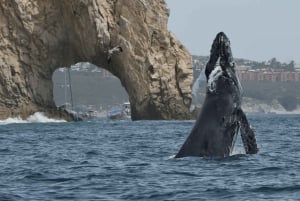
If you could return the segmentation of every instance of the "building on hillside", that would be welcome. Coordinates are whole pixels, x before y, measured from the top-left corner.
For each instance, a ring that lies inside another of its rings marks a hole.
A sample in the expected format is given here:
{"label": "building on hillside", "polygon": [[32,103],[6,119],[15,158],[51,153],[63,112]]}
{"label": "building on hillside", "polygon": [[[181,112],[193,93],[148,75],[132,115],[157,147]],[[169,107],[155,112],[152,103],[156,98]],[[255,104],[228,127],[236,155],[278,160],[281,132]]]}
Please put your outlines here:
{"label": "building on hillside", "polygon": [[238,70],[237,72],[239,77],[241,81],[262,81],[281,82],[285,82],[289,81],[294,82],[299,82],[300,80],[300,71],[275,71],[267,69],[260,69],[258,70]]}

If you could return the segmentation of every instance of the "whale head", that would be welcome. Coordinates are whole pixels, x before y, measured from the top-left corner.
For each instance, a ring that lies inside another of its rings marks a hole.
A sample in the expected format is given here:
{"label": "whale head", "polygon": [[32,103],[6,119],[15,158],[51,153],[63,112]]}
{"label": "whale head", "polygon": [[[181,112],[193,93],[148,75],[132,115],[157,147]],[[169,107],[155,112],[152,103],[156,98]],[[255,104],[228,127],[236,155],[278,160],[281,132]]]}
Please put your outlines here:
{"label": "whale head", "polygon": [[242,92],[242,88],[235,70],[235,63],[234,63],[229,39],[224,32],[219,32],[216,36],[213,42],[211,49],[210,58],[207,64],[206,65],[205,73],[207,78],[208,88],[209,92],[213,92],[216,90],[217,86],[217,82],[218,82],[220,78],[223,78],[231,80],[235,88],[236,87],[237,87],[237,91]]}

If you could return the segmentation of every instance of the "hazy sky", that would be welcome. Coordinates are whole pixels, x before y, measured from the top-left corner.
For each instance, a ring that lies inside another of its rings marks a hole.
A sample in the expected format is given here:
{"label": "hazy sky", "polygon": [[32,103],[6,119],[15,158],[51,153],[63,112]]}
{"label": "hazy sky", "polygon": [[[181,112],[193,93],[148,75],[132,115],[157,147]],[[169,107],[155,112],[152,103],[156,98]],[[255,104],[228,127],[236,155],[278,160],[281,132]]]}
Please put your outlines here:
{"label": "hazy sky", "polygon": [[181,42],[187,47],[191,54],[200,55],[209,55],[211,44],[216,34],[220,31],[224,31],[231,40],[232,51],[234,57],[256,60],[259,61],[268,60],[275,56],[280,61],[286,62],[293,60],[300,64],[300,0],[166,0],[170,11],[169,25],[169,30],[174,33]]}

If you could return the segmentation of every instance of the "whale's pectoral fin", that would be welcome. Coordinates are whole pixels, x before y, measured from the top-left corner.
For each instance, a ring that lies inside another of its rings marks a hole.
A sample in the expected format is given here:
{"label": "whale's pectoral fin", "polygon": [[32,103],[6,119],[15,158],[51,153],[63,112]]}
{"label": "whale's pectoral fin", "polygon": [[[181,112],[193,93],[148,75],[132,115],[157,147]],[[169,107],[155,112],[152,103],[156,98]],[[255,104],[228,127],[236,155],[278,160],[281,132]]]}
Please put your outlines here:
{"label": "whale's pectoral fin", "polygon": [[240,125],[241,136],[242,140],[246,153],[247,154],[256,154],[258,151],[255,135],[254,131],[250,126],[246,116],[242,109],[239,109],[238,114]]}

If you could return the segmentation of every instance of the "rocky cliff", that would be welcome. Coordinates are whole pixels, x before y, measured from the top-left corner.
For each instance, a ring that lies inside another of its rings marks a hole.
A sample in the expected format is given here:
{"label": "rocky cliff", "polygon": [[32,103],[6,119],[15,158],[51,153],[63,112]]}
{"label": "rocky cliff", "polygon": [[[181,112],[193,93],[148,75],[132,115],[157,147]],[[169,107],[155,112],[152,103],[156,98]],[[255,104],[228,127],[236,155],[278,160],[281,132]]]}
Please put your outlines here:
{"label": "rocky cliff", "polygon": [[[56,68],[73,65],[78,62],[89,62],[95,65],[108,70],[118,77],[128,93],[132,109],[132,116],[133,120],[142,119],[183,119],[190,118],[189,108],[191,100],[192,67],[190,55],[180,42],[167,30],[167,23],[169,12],[165,0],[32,0],[1,0],[0,7],[0,119],[16,116],[26,117],[37,111],[45,112],[54,116],[58,115],[53,98],[52,75]],[[112,56],[110,64],[107,60],[108,50],[119,45],[123,51]]]}

